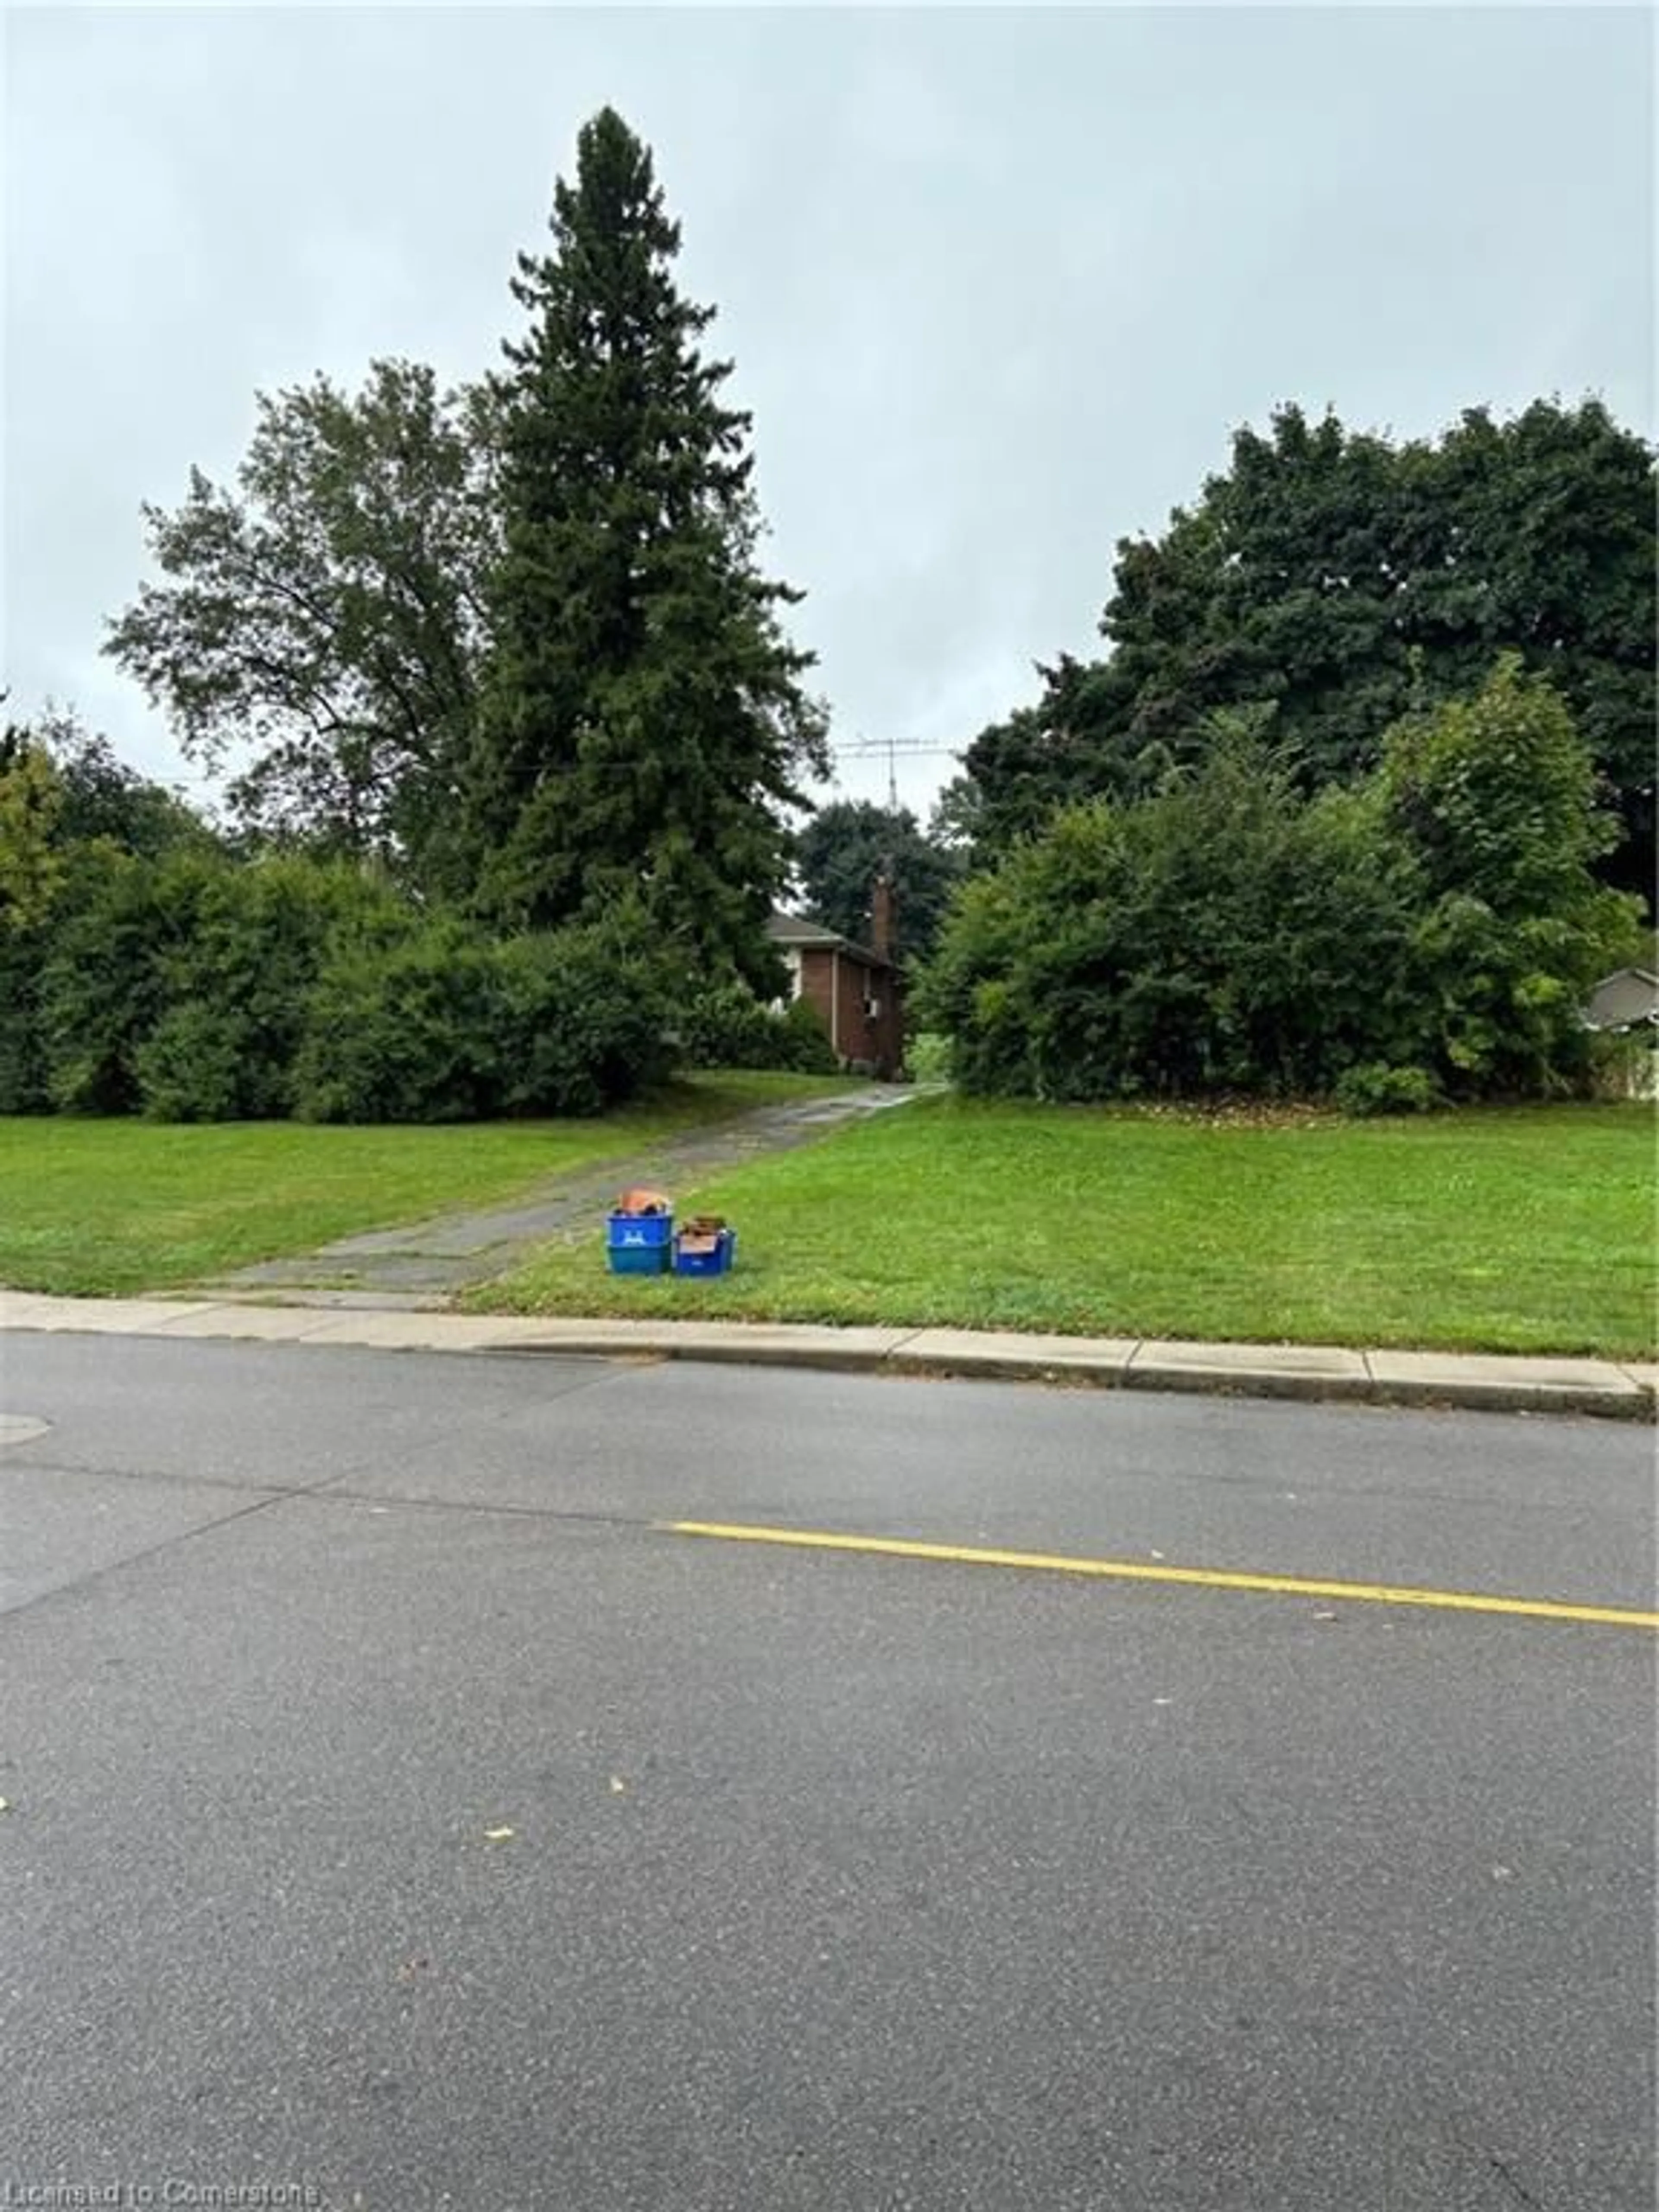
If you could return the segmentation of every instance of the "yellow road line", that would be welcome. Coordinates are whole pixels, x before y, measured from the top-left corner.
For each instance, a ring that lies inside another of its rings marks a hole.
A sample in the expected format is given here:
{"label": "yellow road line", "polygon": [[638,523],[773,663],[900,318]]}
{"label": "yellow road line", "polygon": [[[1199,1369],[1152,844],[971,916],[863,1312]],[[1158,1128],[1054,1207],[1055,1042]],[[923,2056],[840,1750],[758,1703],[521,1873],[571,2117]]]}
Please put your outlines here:
{"label": "yellow road line", "polygon": [[670,1534],[730,1541],[1056,1573],[1080,1577],[1539,1619],[1651,1631],[1659,1630],[1659,1613],[1427,1588],[1381,1584],[942,1544],[911,1540],[756,1525],[682,1521],[662,1524]]}

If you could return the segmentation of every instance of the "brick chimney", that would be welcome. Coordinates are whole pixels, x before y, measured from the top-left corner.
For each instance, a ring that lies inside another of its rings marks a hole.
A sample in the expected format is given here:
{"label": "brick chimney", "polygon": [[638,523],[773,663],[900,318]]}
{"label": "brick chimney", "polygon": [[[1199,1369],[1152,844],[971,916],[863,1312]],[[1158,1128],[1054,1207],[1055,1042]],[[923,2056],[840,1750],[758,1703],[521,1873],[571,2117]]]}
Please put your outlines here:
{"label": "brick chimney", "polygon": [[884,863],[873,883],[872,891],[870,931],[871,949],[882,959],[890,962],[896,957],[896,895],[889,863]]}

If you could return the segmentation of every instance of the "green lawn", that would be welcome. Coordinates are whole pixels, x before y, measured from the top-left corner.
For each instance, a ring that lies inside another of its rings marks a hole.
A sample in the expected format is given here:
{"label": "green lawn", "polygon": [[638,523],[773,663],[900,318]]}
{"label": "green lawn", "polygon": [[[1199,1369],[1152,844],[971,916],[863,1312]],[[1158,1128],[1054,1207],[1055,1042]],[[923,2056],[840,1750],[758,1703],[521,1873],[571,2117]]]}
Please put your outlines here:
{"label": "green lawn", "polygon": [[532,1264],[469,1303],[533,1313],[669,1314],[1568,1353],[1650,1357],[1655,1341],[1653,1119],[1646,1107],[1579,1106],[1470,1112],[1416,1120],[1355,1122],[1313,1115],[1249,1123],[1165,1114],[968,1103],[944,1098],[906,1105],[803,1151],[763,1160],[677,1195],[679,1209],[723,1212],[739,1231],[738,1270],[717,1281],[609,1278],[599,1236],[545,1248]]}
{"label": "green lawn", "polygon": [[167,1127],[129,1119],[0,1118],[0,1282],[17,1288],[66,1294],[115,1295],[205,1279],[240,1265],[307,1250],[337,1237],[504,1199],[549,1178],[775,1101],[841,1088],[836,1079],[725,1072],[689,1079],[660,1099],[596,1121],[539,1121],[434,1127],[328,1127],[286,1123]]}

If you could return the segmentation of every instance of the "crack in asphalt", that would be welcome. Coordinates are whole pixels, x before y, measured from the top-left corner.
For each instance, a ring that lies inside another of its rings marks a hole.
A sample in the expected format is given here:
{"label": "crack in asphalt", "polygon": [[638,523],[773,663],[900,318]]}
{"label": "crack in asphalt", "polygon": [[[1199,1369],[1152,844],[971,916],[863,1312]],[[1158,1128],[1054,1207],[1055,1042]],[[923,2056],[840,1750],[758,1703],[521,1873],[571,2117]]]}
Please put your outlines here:
{"label": "crack in asphalt", "polygon": [[[106,1577],[154,1559],[194,1539],[281,1505],[297,1502],[343,1503],[568,1521],[618,1527],[653,1527],[655,1517],[550,1507],[495,1505],[344,1489],[373,1460],[373,1455],[362,1455],[343,1470],[308,1483],[238,1483],[223,1477],[170,1474],[19,1454],[8,1463],[27,1473],[78,1475],[88,1479],[212,1492],[250,1497],[249,1504],[213,1516],[11,1602],[0,1601],[0,1620],[26,1613],[54,1598],[70,1596]],[[572,1382],[559,1397],[623,1378],[632,1369],[596,1364],[596,1372]],[[497,1419],[503,1423],[514,1418],[515,1409],[504,1408]]]}
{"label": "crack in asphalt", "polygon": [[1487,2165],[1498,2176],[1518,2203],[1529,2209],[1529,2212],[1546,2212],[1544,2202],[1516,2179],[1505,2163],[1494,2154],[1486,2153]]}
{"label": "crack in asphalt", "polygon": [[[451,1499],[343,1488],[352,1477],[350,1472],[309,1484],[263,1492],[242,1507],[215,1515],[185,1529],[9,1603],[0,1602],[0,1622],[28,1612],[52,1600],[75,1595],[88,1586],[221,1529],[277,1507],[296,1504],[363,1505],[388,1511],[397,1509],[485,1517],[525,1518],[623,1531],[671,1533],[660,1515]],[[246,1487],[213,1478],[163,1478],[135,1471],[101,1469],[100,1474],[112,1480],[152,1483],[163,1480],[187,1487],[247,1495]],[[86,1471],[46,1468],[42,1472]]]}

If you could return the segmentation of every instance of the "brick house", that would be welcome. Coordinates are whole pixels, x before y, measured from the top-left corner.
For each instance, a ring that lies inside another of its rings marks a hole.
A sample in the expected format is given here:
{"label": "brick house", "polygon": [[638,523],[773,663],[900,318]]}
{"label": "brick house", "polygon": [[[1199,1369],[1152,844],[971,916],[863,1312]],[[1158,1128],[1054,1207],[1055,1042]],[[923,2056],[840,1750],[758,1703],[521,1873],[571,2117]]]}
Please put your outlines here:
{"label": "brick house", "polygon": [[872,902],[872,945],[859,945],[807,918],[775,913],[768,922],[769,933],[790,971],[789,998],[805,1000],[817,1014],[838,1059],[851,1070],[891,1081],[901,1073],[903,1054],[903,1018],[900,974],[889,954],[892,928],[891,887],[878,881]]}

